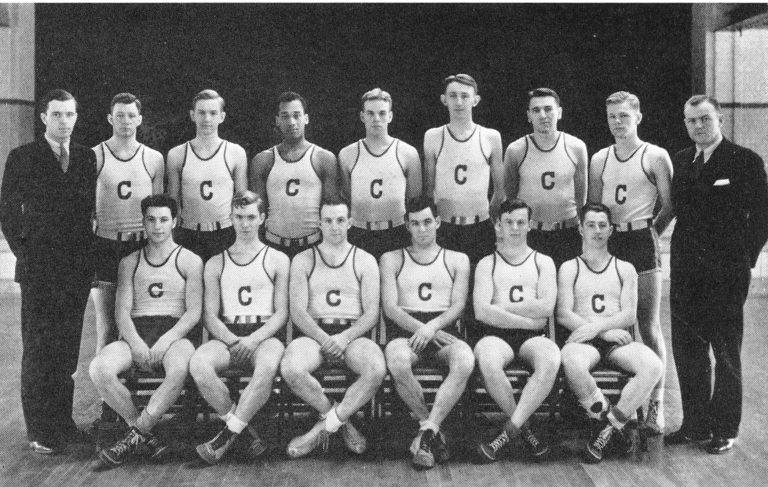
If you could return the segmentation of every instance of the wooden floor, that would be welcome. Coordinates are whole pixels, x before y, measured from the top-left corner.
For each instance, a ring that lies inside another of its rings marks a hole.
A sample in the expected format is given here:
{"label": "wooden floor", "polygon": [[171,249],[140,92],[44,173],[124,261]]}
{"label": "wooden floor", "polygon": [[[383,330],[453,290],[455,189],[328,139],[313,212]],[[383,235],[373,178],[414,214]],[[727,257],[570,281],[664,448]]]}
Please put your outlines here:
{"label": "wooden floor", "polygon": [[[763,282],[755,282],[747,305],[743,356],[745,385],[743,421],[737,446],[731,453],[720,456],[709,455],[695,447],[664,447],[660,439],[650,439],[647,452],[638,452],[628,459],[609,459],[596,466],[582,463],[577,454],[580,447],[579,431],[555,425],[553,433],[558,440],[553,459],[543,464],[534,464],[515,451],[494,465],[477,465],[472,462],[471,449],[478,436],[492,432],[500,418],[483,418],[461,424],[454,420],[447,425],[454,461],[427,471],[417,472],[411,468],[405,450],[415,431],[415,423],[407,419],[393,419],[381,424],[361,424],[371,443],[371,451],[362,458],[354,458],[346,453],[338,440],[332,441],[330,454],[289,461],[283,453],[288,436],[309,426],[309,418],[301,418],[286,427],[283,440],[278,440],[273,423],[263,425],[264,436],[274,442],[274,452],[254,464],[238,458],[230,458],[216,467],[203,467],[195,459],[191,446],[211,432],[215,425],[201,423],[199,432],[179,443],[174,458],[160,466],[139,461],[108,472],[93,472],[90,467],[94,456],[92,448],[71,448],[65,454],[47,457],[30,453],[27,448],[19,395],[19,372],[21,353],[19,321],[19,297],[13,284],[0,280],[0,336],[4,344],[0,360],[3,380],[0,389],[0,486],[198,486],[238,485],[291,486],[349,485],[360,487],[379,485],[426,487],[442,485],[573,486],[755,486],[768,484],[768,397],[764,392],[768,383],[768,326],[768,294]],[[93,354],[94,328],[92,308],[89,304],[77,378],[76,403],[76,421],[84,428],[96,419],[100,407],[87,376],[87,365]],[[675,430],[680,424],[679,394],[670,352],[666,398],[667,427]],[[665,294],[662,320],[669,350],[669,316],[668,299]],[[169,429],[173,426],[166,423],[161,427]]]}

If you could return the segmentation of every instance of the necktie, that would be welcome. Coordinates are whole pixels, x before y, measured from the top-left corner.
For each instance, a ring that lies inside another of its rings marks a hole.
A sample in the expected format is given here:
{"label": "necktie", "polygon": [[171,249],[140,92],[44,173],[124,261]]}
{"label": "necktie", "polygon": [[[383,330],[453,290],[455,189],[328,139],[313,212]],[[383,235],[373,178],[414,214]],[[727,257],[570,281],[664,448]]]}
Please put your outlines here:
{"label": "necktie", "polygon": [[705,162],[704,157],[703,151],[700,151],[696,157],[693,162],[693,169],[692,174],[694,179],[698,179]]}
{"label": "necktie", "polygon": [[69,154],[66,146],[62,143],[60,146],[59,161],[62,171],[66,173],[68,169],[69,163]]}

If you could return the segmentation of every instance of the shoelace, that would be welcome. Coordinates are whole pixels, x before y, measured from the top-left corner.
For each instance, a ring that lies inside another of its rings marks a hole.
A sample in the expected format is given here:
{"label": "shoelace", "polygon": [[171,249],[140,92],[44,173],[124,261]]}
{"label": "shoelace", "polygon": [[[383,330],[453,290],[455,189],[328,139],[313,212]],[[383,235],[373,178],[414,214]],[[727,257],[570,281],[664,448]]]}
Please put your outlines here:
{"label": "shoelace", "polygon": [[536,436],[529,430],[526,433],[525,438],[528,443],[535,449],[539,448],[540,442]]}
{"label": "shoelace", "polygon": [[318,435],[317,440],[317,445],[315,446],[320,446],[323,452],[327,452],[329,448],[329,440],[330,436],[329,431],[322,429]]}
{"label": "shoelace", "polygon": [[501,448],[508,442],[509,438],[506,432],[502,432],[499,436],[490,443],[489,446],[494,452],[498,451]]}
{"label": "shoelace", "polygon": [[110,450],[117,456],[121,456],[133,447],[138,444],[140,438],[137,434],[133,433],[131,435],[116,443]]}
{"label": "shoelace", "polygon": [[611,437],[613,429],[612,425],[609,425],[602,429],[593,444],[597,448],[601,450],[605,448]]}
{"label": "shoelace", "polygon": [[422,435],[420,443],[420,449],[428,453],[431,453],[432,442],[434,441],[434,435],[431,430],[426,430]]}

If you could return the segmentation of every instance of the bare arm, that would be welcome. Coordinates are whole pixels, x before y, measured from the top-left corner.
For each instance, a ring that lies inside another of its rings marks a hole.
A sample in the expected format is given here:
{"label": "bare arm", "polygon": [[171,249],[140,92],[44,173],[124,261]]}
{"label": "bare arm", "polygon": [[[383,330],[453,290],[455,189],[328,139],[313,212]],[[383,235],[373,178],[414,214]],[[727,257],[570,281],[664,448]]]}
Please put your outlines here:
{"label": "bare arm", "polygon": [[577,272],[576,261],[567,261],[561,265],[558,274],[558,290],[556,310],[556,314],[557,322],[572,331],[582,327],[589,326],[588,322],[574,312],[574,286]]}
{"label": "bare arm", "polygon": [[171,336],[174,341],[183,338],[187,335],[192,328],[200,322],[202,316],[203,290],[203,264],[201,258],[191,252],[181,248],[178,258],[179,270],[185,279],[185,312],[179,319],[176,324],[166,334]]}
{"label": "bare arm", "polygon": [[360,288],[363,313],[355,322],[352,326],[341,334],[350,342],[368,332],[378,323],[379,317],[380,282],[378,266],[375,259],[372,255],[362,252],[356,252],[354,257],[358,260],[356,263],[359,267],[361,275],[361,283]]}
{"label": "bare arm", "polygon": [[492,214],[497,213],[502,201],[505,199],[505,168],[501,136],[497,130],[485,130],[486,140],[484,146],[490,148],[489,160],[493,185],[493,192],[490,204]]}
{"label": "bare arm", "polygon": [[267,265],[268,272],[275,276],[274,281],[273,302],[274,312],[264,325],[254,332],[250,337],[255,343],[260,343],[264,340],[275,335],[287,323],[289,311],[289,275],[290,261],[287,255],[281,252],[275,251],[271,249],[267,249],[271,257]]}
{"label": "bare arm", "polygon": [[313,156],[313,163],[320,178],[322,183],[322,192],[324,199],[336,195],[338,188],[338,163],[335,156],[330,152],[324,149],[317,148]]}
{"label": "bare arm", "polygon": [[167,191],[177,202],[180,209],[182,206],[182,195],[181,176],[185,153],[185,145],[181,145],[175,147],[169,151],[167,159],[166,171],[167,171]]}
{"label": "bare arm", "polygon": [[351,201],[351,171],[359,155],[357,142],[343,148],[339,153],[338,159],[339,163],[339,178],[342,192],[347,201]]}
{"label": "bare arm", "polygon": [[442,141],[441,134],[442,128],[432,128],[425,133],[424,140],[424,164],[423,168],[425,173],[425,185],[424,192],[429,196],[433,196],[435,187],[435,171],[438,153]]}
{"label": "bare arm", "polygon": [[506,195],[508,200],[514,199],[518,197],[520,180],[519,173],[519,167],[525,156],[526,146],[526,142],[525,138],[521,138],[508,145],[504,157],[504,166],[505,178],[504,182]]}
{"label": "bare arm", "polygon": [[603,186],[602,175],[605,165],[607,152],[610,148],[604,148],[593,155],[589,168],[588,202],[600,203],[602,200]]}
{"label": "bare arm", "polygon": [[576,165],[576,169],[574,177],[575,197],[577,208],[582,208],[586,202],[587,190],[587,173],[588,157],[586,145],[580,139],[570,138],[568,140],[570,146],[568,151],[573,155]]}
{"label": "bare arm", "polygon": [[397,272],[400,268],[402,264],[402,254],[400,250],[395,250],[384,254],[381,258],[380,266],[381,292],[382,305],[385,315],[401,328],[412,333],[422,326],[422,322],[412,317],[398,305]]}
{"label": "bare arm", "polygon": [[490,326],[505,329],[517,329],[538,330],[543,328],[546,323],[546,319],[534,319],[507,311],[501,306],[491,304],[494,291],[494,286],[492,277],[493,255],[483,258],[478,264],[475,271],[475,279],[473,297],[475,316],[477,320]]}
{"label": "bare arm", "polygon": [[220,280],[222,269],[222,253],[210,258],[205,265],[204,270],[204,317],[205,325],[212,337],[216,338],[229,346],[238,340],[238,336],[231,332],[225,324],[220,320],[221,303]]}
{"label": "bare arm", "polygon": [[162,194],[164,190],[165,162],[161,153],[153,149],[147,148],[145,158],[146,166],[152,180],[152,194]]}
{"label": "bare arm", "polygon": [[230,159],[232,166],[232,173],[234,184],[234,191],[237,192],[248,189],[247,156],[243,147],[237,144],[229,144],[229,149],[231,150]]}
{"label": "bare arm", "polygon": [[658,235],[662,234],[671,222],[674,216],[671,194],[673,171],[672,163],[669,155],[667,151],[661,148],[655,149],[653,153],[649,154],[650,170],[656,183],[658,193],[661,203],[661,208],[654,221],[654,227]]}
{"label": "bare arm", "polygon": [[297,255],[293,260],[290,266],[290,281],[289,285],[290,295],[290,316],[293,323],[302,333],[311,338],[321,345],[327,341],[329,337],[321,328],[309,314],[308,310],[309,300],[309,293],[308,274],[312,264],[312,250],[310,249]]}
{"label": "bare arm", "polygon": [[129,345],[132,350],[138,349],[143,346],[148,352],[148,348],[144,340],[140,337],[130,314],[133,306],[133,298],[134,294],[133,283],[133,274],[136,267],[140,252],[140,250],[127,256],[121,260],[118,269],[118,278],[115,302],[115,319],[120,335]]}
{"label": "bare arm", "polygon": [[539,253],[537,257],[539,266],[539,278],[537,284],[537,294],[536,298],[521,300],[523,301],[505,303],[504,309],[511,313],[534,319],[552,317],[557,299],[557,282],[556,269],[553,260],[548,256]]}
{"label": "bare arm", "polygon": [[406,175],[406,199],[416,198],[421,195],[422,189],[422,166],[420,157],[417,150],[412,146],[401,141],[398,145],[399,157],[405,169]]}

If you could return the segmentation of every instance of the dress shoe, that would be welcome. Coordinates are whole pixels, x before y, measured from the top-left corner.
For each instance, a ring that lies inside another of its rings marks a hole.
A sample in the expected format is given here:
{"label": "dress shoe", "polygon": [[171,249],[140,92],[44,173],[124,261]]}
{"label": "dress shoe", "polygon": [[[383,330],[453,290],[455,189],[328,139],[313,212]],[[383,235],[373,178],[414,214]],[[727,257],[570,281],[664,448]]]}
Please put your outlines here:
{"label": "dress shoe", "polygon": [[46,444],[42,442],[38,441],[30,441],[29,444],[30,449],[34,452],[38,454],[45,455],[50,455],[58,453],[60,450],[59,446],[54,444]]}
{"label": "dress shoe", "polygon": [[706,446],[706,451],[711,454],[721,454],[731,450],[735,442],[735,438],[714,437]]}
{"label": "dress shoe", "polygon": [[691,432],[680,429],[680,430],[665,436],[664,441],[665,445],[674,445],[687,444],[689,443],[706,441],[711,438],[711,434],[707,432]]}

